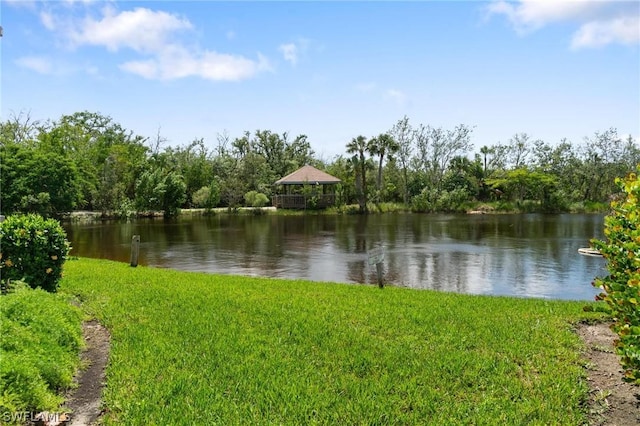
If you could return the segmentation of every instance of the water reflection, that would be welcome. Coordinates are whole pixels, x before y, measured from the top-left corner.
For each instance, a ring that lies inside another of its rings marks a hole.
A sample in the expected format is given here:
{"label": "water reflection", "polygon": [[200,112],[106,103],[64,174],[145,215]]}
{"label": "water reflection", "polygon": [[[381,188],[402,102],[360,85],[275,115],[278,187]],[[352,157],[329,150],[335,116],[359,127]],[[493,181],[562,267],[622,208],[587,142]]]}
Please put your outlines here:
{"label": "water reflection", "polygon": [[375,268],[368,264],[367,251],[381,243],[385,246],[385,280],[399,286],[467,293],[591,300],[597,292],[590,284],[595,276],[606,274],[603,259],[577,255],[577,249],[588,244],[590,238],[602,238],[603,216],[596,215],[406,215],[336,216],[238,216],[221,215],[198,218],[180,218],[169,221],[149,219],[126,223],[65,224],[75,255],[128,261],[131,235],[141,234],[140,264],[186,270],[357,283],[377,283]]}

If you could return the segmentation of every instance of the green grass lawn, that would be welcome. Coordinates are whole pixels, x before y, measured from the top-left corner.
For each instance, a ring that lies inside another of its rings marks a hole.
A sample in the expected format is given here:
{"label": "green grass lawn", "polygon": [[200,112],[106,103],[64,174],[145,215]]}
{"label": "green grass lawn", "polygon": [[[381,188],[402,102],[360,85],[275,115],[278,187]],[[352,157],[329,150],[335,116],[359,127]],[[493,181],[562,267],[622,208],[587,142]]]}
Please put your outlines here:
{"label": "green grass lawn", "polygon": [[176,425],[185,424],[448,424],[559,424],[576,425],[585,423],[587,386],[580,356],[581,344],[571,325],[585,317],[584,302],[549,301],[500,297],[483,297],[386,287],[350,285],[192,273],[142,267],[132,268],[125,264],[101,260],[79,259],[66,262],[60,291],[77,295],[86,311],[107,325],[113,338],[103,402],[108,408],[104,424]]}

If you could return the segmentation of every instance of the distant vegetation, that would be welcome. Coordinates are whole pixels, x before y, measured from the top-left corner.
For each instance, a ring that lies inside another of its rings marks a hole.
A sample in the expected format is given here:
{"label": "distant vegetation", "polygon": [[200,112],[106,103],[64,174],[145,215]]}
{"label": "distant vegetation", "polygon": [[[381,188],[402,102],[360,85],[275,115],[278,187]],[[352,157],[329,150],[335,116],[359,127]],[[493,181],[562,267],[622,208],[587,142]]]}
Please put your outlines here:
{"label": "distant vegetation", "polygon": [[360,135],[345,143],[345,153],[329,160],[316,157],[307,136],[260,130],[233,138],[226,134],[218,134],[216,142],[197,139],[180,146],[170,146],[160,134],[152,138],[127,130],[107,116],[86,111],[64,116],[54,121],[35,121],[27,114],[15,115],[0,124],[0,183],[2,190],[2,213],[34,212],[49,216],[82,209],[123,217],[151,211],[162,211],[168,216],[177,214],[180,208],[202,207],[207,208],[263,204],[265,195],[268,199],[276,191],[273,182],[305,164],[311,164],[341,179],[342,183],[336,188],[337,212],[354,203],[361,212],[379,208],[384,203],[402,203],[406,209],[423,212],[442,211],[464,211],[482,206],[500,210],[531,211],[585,211],[606,207],[611,196],[619,191],[613,180],[633,170],[640,161],[639,142],[631,137],[621,137],[614,128],[597,132],[581,142],[533,140],[527,133],[517,133],[507,142],[484,145],[475,153],[472,141],[473,127],[462,124],[450,130],[411,122],[405,116],[385,133],[370,138]]}

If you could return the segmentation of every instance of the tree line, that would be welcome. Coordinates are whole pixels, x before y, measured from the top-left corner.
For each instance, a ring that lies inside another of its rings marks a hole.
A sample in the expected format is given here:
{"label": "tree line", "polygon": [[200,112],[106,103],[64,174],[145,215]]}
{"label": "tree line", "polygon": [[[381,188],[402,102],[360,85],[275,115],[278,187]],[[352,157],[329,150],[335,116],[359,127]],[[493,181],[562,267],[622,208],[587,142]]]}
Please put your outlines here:
{"label": "tree line", "polygon": [[495,205],[513,209],[543,211],[566,211],[577,205],[604,204],[618,191],[613,180],[634,170],[640,162],[640,149],[635,138],[620,136],[615,128],[596,132],[578,144],[565,139],[554,144],[532,138],[526,133],[516,133],[508,142],[484,145],[475,153],[472,141],[473,127],[461,124],[451,129],[412,123],[405,115],[386,132],[370,137],[359,135],[345,142],[345,153],[327,161],[317,157],[307,136],[258,130],[233,138],[226,133],[218,134],[212,148],[200,137],[182,146],[169,146],[163,136],[146,137],[124,128],[110,117],[97,113],[84,111],[62,116],[59,120],[38,121],[23,113],[11,117],[0,124],[0,211],[4,214],[29,211],[52,217],[74,210],[100,211],[106,215],[125,216],[144,212],[163,211],[166,216],[174,215],[182,208],[238,207],[244,205],[263,206],[277,190],[273,182],[308,163],[343,180],[335,189],[338,206],[353,206],[363,213],[387,203],[397,203],[417,212],[462,211],[484,205]]}

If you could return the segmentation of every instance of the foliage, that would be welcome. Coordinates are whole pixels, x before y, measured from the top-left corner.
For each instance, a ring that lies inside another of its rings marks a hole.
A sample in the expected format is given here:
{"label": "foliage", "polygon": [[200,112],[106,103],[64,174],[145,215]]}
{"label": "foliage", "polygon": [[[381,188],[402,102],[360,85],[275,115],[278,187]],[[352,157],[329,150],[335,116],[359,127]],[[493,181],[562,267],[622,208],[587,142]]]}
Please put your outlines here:
{"label": "foliage", "polygon": [[413,211],[420,212],[431,212],[435,211],[437,200],[438,193],[435,189],[431,189],[424,187],[420,194],[416,195],[412,200],[412,207]]}
{"label": "foliage", "polygon": [[625,371],[624,379],[640,386],[640,179],[636,173],[631,173],[624,179],[616,179],[616,183],[626,195],[626,199],[611,202],[611,213],[605,217],[605,231],[606,241],[593,240],[593,244],[603,255],[607,262],[608,276],[594,280],[594,285],[604,291],[596,297],[606,303],[601,309],[611,315],[614,321],[612,328],[620,337],[616,342],[616,352],[621,356],[621,363]]}
{"label": "foliage", "polygon": [[0,271],[3,280],[24,280],[33,288],[39,287],[50,292],[55,292],[62,274],[62,267],[69,253],[70,245],[66,238],[66,234],[59,222],[53,219],[47,219],[35,214],[13,215],[6,218],[0,225]]}
{"label": "foliage", "polygon": [[470,137],[473,129],[461,123],[452,130],[421,125],[416,130],[415,136],[417,152],[416,161],[421,169],[426,171],[426,178],[432,188],[440,189],[443,176],[448,167],[450,162],[454,157],[464,155],[471,149],[472,145]]}
{"label": "foliage", "polygon": [[220,204],[221,198],[221,190],[219,182],[217,176],[209,186],[209,192],[208,205],[212,208],[216,207]]}
{"label": "foliage", "polygon": [[468,192],[463,188],[456,188],[450,191],[445,190],[439,191],[433,188],[429,188],[425,187],[421,193],[413,198],[412,203],[412,210],[416,212],[463,212],[466,210],[465,205],[468,199]]}
{"label": "foliage", "polygon": [[358,205],[352,205],[342,204],[337,206],[332,206],[328,208],[323,212],[326,214],[343,214],[352,215],[359,214],[360,210]]}
{"label": "foliage", "polygon": [[532,171],[523,167],[506,172],[503,176],[487,180],[488,184],[495,189],[499,189],[505,193],[507,197],[513,200],[522,201],[526,199],[541,201],[543,203],[548,202],[550,196],[556,185],[556,178],[546,173],[537,171]]}
{"label": "foliage", "polygon": [[366,137],[359,135],[346,145],[347,153],[354,155],[349,160],[349,165],[355,177],[355,191],[360,208],[360,213],[366,213],[368,210],[367,204],[368,198],[366,171],[370,168],[370,163],[366,157],[369,145]]}
{"label": "foliage", "polygon": [[143,145],[144,139],[128,131],[108,116],[86,111],[82,111],[69,115],[64,115],[58,120],[42,128],[37,137],[39,147],[52,154],[64,156],[72,162],[78,170],[82,202],[92,209],[114,210],[122,197],[134,198],[135,181],[143,169],[143,164],[146,160],[147,148]]}
{"label": "foliage", "polygon": [[199,208],[211,208],[215,207],[211,201],[211,190],[209,186],[204,186],[195,192],[192,196],[192,202],[194,207]]}
{"label": "foliage", "polygon": [[63,401],[61,395],[64,390],[72,386],[72,378],[79,365],[79,352],[83,344],[81,326],[82,316],[78,308],[72,306],[58,294],[51,294],[39,289],[20,288],[9,294],[0,297],[0,385],[0,413],[34,412],[47,410],[52,411],[57,410]]}
{"label": "foliage", "polygon": [[63,290],[81,297],[87,310],[94,313],[110,330],[113,342],[104,400],[107,408],[103,425],[126,424],[442,424],[541,424],[573,425],[586,423],[584,405],[588,392],[582,365],[581,345],[570,324],[583,318],[582,303],[500,297],[482,297],[388,287],[383,291],[373,287],[194,273],[142,267],[134,269],[123,263],[83,259],[66,264]]}
{"label": "foliage", "polygon": [[254,191],[250,191],[245,194],[244,198],[246,205],[252,207],[262,207],[266,206],[269,202],[269,198],[265,194]]}
{"label": "foliage", "polygon": [[383,162],[386,154],[390,159],[397,153],[400,148],[399,144],[394,139],[390,134],[385,133],[371,139],[370,140],[367,145],[367,151],[373,156],[378,156],[378,169],[376,181],[376,186],[379,196],[378,202],[384,201],[380,199],[382,190]]}
{"label": "foliage", "polygon": [[210,209],[217,207],[220,202],[220,186],[216,180],[213,180],[209,186],[204,186],[195,192],[193,193],[192,200],[194,206],[196,207]]}
{"label": "foliage", "polygon": [[[615,128],[596,132],[578,145],[564,139],[553,145],[522,132],[516,133],[504,144],[485,145],[473,154],[472,127],[462,124],[452,128],[435,127],[427,124],[414,124],[405,116],[377,137],[356,136],[346,144],[345,154],[326,161],[316,156],[306,135],[292,136],[268,130],[247,131],[234,139],[225,133],[217,135],[218,146],[212,150],[205,138],[197,138],[183,145],[165,147],[166,140],[159,133],[153,142],[126,129],[107,116],[82,110],[53,121],[37,121],[22,113],[0,123],[0,190],[3,213],[32,212],[53,217],[78,208],[102,212],[106,216],[128,217],[122,207],[134,200],[141,210],[163,210],[169,215],[201,203],[235,208],[243,203],[244,194],[252,190],[271,197],[274,182],[305,164],[313,164],[342,180],[337,196],[338,204],[359,204],[361,212],[367,212],[371,203],[402,202],[410,208],[415,197],[424,199],[423,189],[427,187],[437,192],[434,197],[446,201],[454,190],[464,188],[468,194],[465,203],[503,201],[545,212],[562,212],[596,203],[607,203],[618,190],[613,178],[623,176],[640,163],[640,149],[637,138],[620,136]],[[212,181],[216,183],[220,197],[205,202],[197,191],[207,186],[215,196]],[[448,210],[461,208],[445,201]]]}
{"label": "foliage", "polygon": [[406,206],[409,202],[408,181],[408,177],[411,158],[413,151],[413,146],[415,142],[415,133],[412,126],[409,122],[409,118],[405,115],[395,124],[389,132],[391,136],[397,143],[397,154],[398,160],[401,166],[401,186],[403,201]]}
{"label": "foliage", "polygon": [[38,213],[47,216],[56,215],[71,211],[80,204],[81,197],[79,177],[75,165],[66,157],[56,153],[14,144],[0,145],[0,185],[2,189],[2,208],[5,213],[24,212]]}
{"label": "foliage", "polygon": [[117,218],[124,219],[129,219],[135,216],[136,211],[135,202],[127,198],[121,200],[120,204],[116,208],[114,214]]}
{"label": "foliage", "polygon": [[374,205],[378,213],[403,213],[409,211],[403,203],[384,202]]}
{"label": "foliage", "polygon": [[185,193],[186,187],[182,176],[176,172],[163,169],[155,169],[142,174],[136,188],[136,207],[141,211],[163,211],[166,218],[177,214],[178,209],[186,197]]}
{"label": "foliage", "polygon": [[210,154],[205,144],[203,139],[196,139],[185,147],[179,147],[175,149],[169,148],[158,157],[164,157],[158,160],[166,167],[170,167],[175,165],[177,171],[183,178],[185,185],[185,202],[187,206],[196,205],[193,199],[195,192],[208,185],[213,179],[213,170],[210,164]]}

